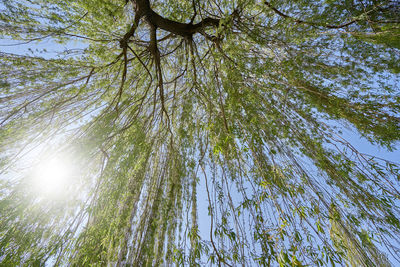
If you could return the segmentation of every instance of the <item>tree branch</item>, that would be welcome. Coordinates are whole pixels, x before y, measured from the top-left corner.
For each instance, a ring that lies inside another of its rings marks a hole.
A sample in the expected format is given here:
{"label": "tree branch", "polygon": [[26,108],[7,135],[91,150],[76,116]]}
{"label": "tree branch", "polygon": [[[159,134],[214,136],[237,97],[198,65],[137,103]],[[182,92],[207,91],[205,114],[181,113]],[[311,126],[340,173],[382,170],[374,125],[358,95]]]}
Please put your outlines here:
{"label": "tree branch", "polygon": [[131,37],[133,36],[138,26],[140,20],[143,16],[143,13],[138,11],[137,11],[135,15],[134,22],[130,29],[124,36],[120,41],[120,47],[124,49],[126,49],[130,38]]}
{"label": "tree branch", "polygon": [[336,29],[343,28],[350,25],[355,23],[355,22],[359,21],[359,19],[355,19],[351,21],[338,25],[325,25],[307,21],[302,20],[295,18],[283,13],[274,7],[267,1],[263,2],[271,9],[276,13],[282,17],[286,19],[290,19],[297,23],[301,24],[301,23],[310,25],[315,26],[320,26],[332,29]]}
{"label": "tree branch", "polygon": [[[149,0],[130,0],[135,4],[136,10],[136,16],[139,18],[135,24],[137,25],[141,17],[145,16],[148,22],[155,27],[162,29],[171,33],[185,37],[191,36],[195,33],[199,32],[206,27],[211,26],[218,27],[220,19],[212,18],[208,17],[196,24],[191,23],[184,23],[173,21],[169,19],[163,17],[158,14],[151,9]],[[127,41],[133,34],[136,29],[132,29],[124,36],[123,41]]]}

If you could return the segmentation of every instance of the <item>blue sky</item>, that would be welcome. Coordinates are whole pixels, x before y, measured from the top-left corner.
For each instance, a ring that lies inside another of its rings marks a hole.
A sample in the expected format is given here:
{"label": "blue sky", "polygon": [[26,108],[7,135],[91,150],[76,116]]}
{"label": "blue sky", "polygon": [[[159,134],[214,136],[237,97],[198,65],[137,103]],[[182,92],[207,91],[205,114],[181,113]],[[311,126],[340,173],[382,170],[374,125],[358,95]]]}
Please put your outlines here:
{"label": "blue sky", "polygon": [[[35,55],[42,56],[46,58],[50,58],[56,56],[57,52],[61,52],[67,49],[84,48],[85,44],[79,41],[74,41],[70,42],[65,45],[56,44],[49,39],[47,39],[41,42],[34,42],[26,44],[16,45],[16,41],[0,39],[0,52],[17,54],[22,55]],[[392,152],[387,151],[386,149],[369,143],[366,139],[361,137],[354,129],[350,128],[342,128],[342,137],[351,143],[358,151],[374,156],[382,158],[398,163],[400,162],[400,151],[396,150]],[[205,239],[209,239],[210,225],[210,217],[204,215],[208,213],[208,204],[204,181],[204,179],[201,179],[197,188],[198,192],[198,208],[200,223],[199,228],[201,237]],[[45,49],[48,51],[44,53],[39,53]],[[397,144],[396,148],[399,148],[399,144]],[[0,97],[2,94],[0,91]]]}

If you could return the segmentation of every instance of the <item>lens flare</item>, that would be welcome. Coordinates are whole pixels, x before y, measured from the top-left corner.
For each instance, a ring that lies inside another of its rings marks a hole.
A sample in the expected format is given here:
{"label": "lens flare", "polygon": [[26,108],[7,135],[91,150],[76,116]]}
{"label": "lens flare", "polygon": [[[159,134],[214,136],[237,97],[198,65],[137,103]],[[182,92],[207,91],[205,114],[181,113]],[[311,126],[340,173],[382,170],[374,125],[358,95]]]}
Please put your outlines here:
{"label": "lens flare", "polygon": [[68,168],[68,162],[60,158],[54,158],[41,162],[37,167],[34,176],[34,183],[37,190],[47,195],[51,195],[56,196],[60,194],[65,190],[69,180],[71,172],[70,168]]}

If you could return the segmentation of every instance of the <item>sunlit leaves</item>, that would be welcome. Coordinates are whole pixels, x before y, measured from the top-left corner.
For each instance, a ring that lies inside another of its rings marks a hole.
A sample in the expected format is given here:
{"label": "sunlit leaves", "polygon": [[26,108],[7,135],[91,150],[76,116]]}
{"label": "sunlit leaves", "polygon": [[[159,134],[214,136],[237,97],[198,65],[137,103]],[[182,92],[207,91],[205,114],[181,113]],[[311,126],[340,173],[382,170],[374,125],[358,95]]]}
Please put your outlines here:
{"label": "sunlit leaves", "polygon": [[[399,121],[399,93],[398,6],[392,1],[276,1],[152,1],[150,7],[163,18],[183,23],[197,23],[207,17],[219,20],[218,24],[202,28],[190,36],[184,37],[156,28],[157,48],[161,58],[157,62],[150,30],[152,25],[143,17],[126,43],[120,42],[132,26],[135,16],[135,1],[110,0],[70,1],[10,1],[1,4],[0,26],[2,37],[17,43],[27,43],[30,50],[1,54],[0,117],[1,170],[6,174],[1,185],[0,262],[10,265],[26,264],[121,265],[155,266],[173,264],[194,266],[207,264],[295,266],[341,264],[387,264],[386,254],[394,255],[389,261],[399,261],[399,164],[360,153],[339,134],[342,125],[352,127],[372,143],[395,149],[400,138]],[[39,201],[40,197],[29,191],[20,172],[13,169],[30,155],[27,151],[49,149],[74,152],[84,173],[66,200],[56,203]],[[38,47],[48,41],[51,47]]]}

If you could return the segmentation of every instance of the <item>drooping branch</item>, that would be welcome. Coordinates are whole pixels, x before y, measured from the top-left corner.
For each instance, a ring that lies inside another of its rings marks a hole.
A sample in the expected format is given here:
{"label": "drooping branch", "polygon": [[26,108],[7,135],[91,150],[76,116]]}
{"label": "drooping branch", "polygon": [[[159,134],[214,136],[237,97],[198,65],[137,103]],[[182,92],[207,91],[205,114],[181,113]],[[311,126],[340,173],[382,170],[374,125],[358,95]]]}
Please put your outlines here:
{"label": "drooping branch", "polygon": [[308,21],[307,21],[292,17],[280,11],[274,7],[267,1],[263,2],[272,10],[277,14],[282,17],[286,19],[290,19],[299,24],[306,24],[314,26],[321,26],[332,29],[338,29],[346,27],[351,25],[358,21],[358,19],[355,19],[345,23],[338,25],[329,25],[320,24]]}
{"label": "drooping branch", "polygon": [[[324,27],[330,29],[339,29],[344,28],[362,20],[359,16],[359,18],[355,18],[352,20],[341,24],[335,25],[319,23],[314,23],[316,22],[302,20],[288,15],[284,13],[272,6],[270,2],[266,1],[265,0],[265,5],[267,6],[277,14],[282,17],[286,19],[290,19],[299,24],[305,24],[313,26],[317,26]],[[368,22],[379,23],[389,24],[394,23],[399,23],[399,21],[397,20],[374,21],[368,20]],[[373,11],[373,8],[372,10],[365,12],[365,14],[367,14]]]}
{"label": "drooping branch", "polygon": [[160,92],[160,98],[162,107],[162,111],[166,113],[167,114],[164,103],[165,103],[164,97],[163,80],[161,66],[160,51],[159,53],[156,35],[156,27],[152,26],[151,28],[150,37],[150,50],[154,58],[155,62],[156,74],[157,72],[158,85]]}
{"label": "drooping branch", "polygon": [[154,59],[158,81],[158,85],[160,96],[162,110],[162,114],[165,113],[169,122],[168,114],[165,105],[163,81],[160,58],[160,53],[157,46],[157,37],[156,33],[157,29],[162,29],[173,35],[181,36],[185,38],[192,39],[192,35],[198,32],[203,32],[203,29],[210,26],[217,27],[219,26],[220,19],[208,17],[197,23],[193,24],[194,19],[196,15],[196,10],[194,6],[195,11],[190,23],[183,23],[174,21],[163,17],[151,9],[149,0],[131,0],[135,11],[135,15],[134,22],[130,29],[125,34],[120,41],[120,46],[123,50],[124,60],[124,67],[121,86],[119,92],[118,100],[119,102],[126,77],[127,68],[126,67],[127,57],[126,55],[128,48],[133,51],[128,44],[130,39],[134,34],[139,25],[141,19],[144,18],[150,28],[150,42],[149,49]]}
{"label": "drooping branch", "polygon": [[134,22],[130,29],[124,36],[120,41],[120,47],[126,50],[129,39],[134,35],[134,34],[138,26],[140,20],[143,16],[143,13],[137,11],[135,15]]}

